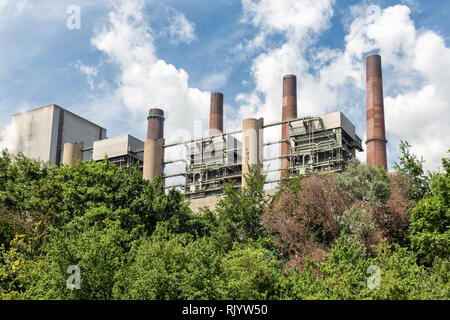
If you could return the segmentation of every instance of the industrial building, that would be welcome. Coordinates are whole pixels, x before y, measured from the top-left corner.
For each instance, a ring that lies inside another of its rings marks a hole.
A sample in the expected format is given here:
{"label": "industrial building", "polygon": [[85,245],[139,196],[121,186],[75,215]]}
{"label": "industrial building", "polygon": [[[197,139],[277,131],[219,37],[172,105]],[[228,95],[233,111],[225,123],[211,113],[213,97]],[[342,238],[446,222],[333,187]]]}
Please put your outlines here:
{"label": "industrial building", "polygon": [[[51,165],[58,165],[62,162],[64,145],[66,143],[77,143],[82,142],[84,147],[88,148],[93,146],[94,141],[102,140],[106,138],[106,129],[99,126],[73,113],[54,104],[38,108],[22,113],[14,115],[12,121],[15,126],[17,135],[17,150],[21,152],[26,156],[32,158],[39,159],[45,162],[49,161]],[[85,154],[82,160],[88,160],[92,156]]]}
{"label": "industrial building", "polygon": [[[50,160],[52,164],[59,165],[61,161],[68,165],[79,159],[101,161],[105,156],[119,167],[130,167],[138,164],[144,179],[151,180],[160,175],[165,183],[172,177],[183,177],[185,181],[174,186],[181,189],[194,207],[213,204],[223,192],[225,183],[231,183],[236,189],[245,185],[245,176],[252,166],[264,174],[279,172],[279,178],[267,182],[279,182],[291,175],[339,171],[344,170],[349,159],[355,157],[357,151],[363,151],[362,142],[350,120],[340,111],[297,118],[297,80],[295,75],[284,75],[283,80],[283,90],[281,98],[281,122],[266,123],[266,119],[243,119],[241,130],[226,132],[223,127],[223,94],[215,91],[211,95],[209,131],[209,137],[169,144],[164,140],[164,124],[165,118],[163,109],[157,108],[150,109],[147,118],[148,122],[147,137],[145,142],[129,135],[106,139],[106,130],[55,105],[40,108],[15,116],[15,121],[20,124],[20,128],[28,127],[29,131],[23,130],[20,150],[29,157],[37,157],[45,161]],[[381,56],[371,55],[366,58],[367,163],[387,169],[386,145],[381,63]],[[181,145],[186,148],[186,157],[178,160],[165,161],[165,150]],[[281,131],[281,139],[277,141],[264,141],[264,129],[278,126]],[[185,171],[173,174],[164,174],[164,167],[175,162],[183,162]],[[280,145],[281,153],[275,157],[266,159],[263,156],[265,147],[271,145]],[[269,170],[263,170],[263,164],[269,161],[280,161],[280,168]]]}
{"label": "industrial building", "polygon": [[96,161],[102,161],[106,156],[110,162],[121,168],[138,166],[139,169],[142,170],[143,156],[144,142],[130,135],[127,134],[113,138],[96,141],[94,142],[92,150],[92,158]]}

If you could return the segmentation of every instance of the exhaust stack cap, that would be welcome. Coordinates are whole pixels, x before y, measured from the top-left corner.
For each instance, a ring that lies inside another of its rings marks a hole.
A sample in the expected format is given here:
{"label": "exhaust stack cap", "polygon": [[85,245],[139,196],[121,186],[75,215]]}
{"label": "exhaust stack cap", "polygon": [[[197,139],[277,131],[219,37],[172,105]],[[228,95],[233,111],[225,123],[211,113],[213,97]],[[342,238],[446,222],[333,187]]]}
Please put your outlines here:
{"label": "exhaust stack cap", "polygon": [[154,108],[150,109],[147,117],[148,123],[147,139],[152,140],[157,140],[164,137],[164,121],[165,119],[163,110],[158,108]]}

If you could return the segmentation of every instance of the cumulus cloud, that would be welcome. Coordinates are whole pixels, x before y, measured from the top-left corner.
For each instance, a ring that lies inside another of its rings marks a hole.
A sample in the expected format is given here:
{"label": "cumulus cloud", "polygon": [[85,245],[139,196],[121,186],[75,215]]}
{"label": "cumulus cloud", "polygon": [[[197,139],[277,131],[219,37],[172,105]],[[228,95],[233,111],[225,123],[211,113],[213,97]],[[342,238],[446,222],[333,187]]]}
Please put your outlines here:
{"label": "cumulus cloud", "polygon": [[162,60],[157,57],[153,43],[152,31],[143,17],[142,12],[145,2],[141,0],[134,0],[118,3],[110,13],[106,22],[91,41],[94,47],[106,54],[111,61],[119,66],[120,70],[117,92],[123,103],[134,115],[140,115],[144,120],[149,108],[156,107],[163,108],[167,116],[166,127],[167,139],[179,135],[180,130],[188,130],[187,135],[193,131],[192,124],[196,121],[206,122],[208,116],[207,112],[209,103],[209,93],[189,86],[189,76],[186,71]]}
{"label": "cumulus cloud", "polygon": [[[242,116],[263,116],[270,122],[281,119],[282,75],[289,73],[297,74],[299,116],[318,114],[341,109],[356,124],[358,134],[364,137],[365,127],[365,56],[375,51],[382,56],[388,154],[390,166],[397,159],[399,139],[408,140],[416,153],[424,158],[428,169],[436,169],[450,144],[450,128],[447,123],[450,111],[449,70],[450,52],[441,36],[429,30],[417,30],[410,16],[411,10],[403,4],[384,8],[373,5],[352,6],[344,50],[325,47],[317,47],[316,39],[328,26],[333,13],[333,1],[317,1],[301,0],[290,3],[280,1],[262,0],[258,1],[242,0],[244,12],[244,22],[257,26],[260,30],[256,38],[247,42],[251,44],[266,41],[266,35],[276,33],[284,38],[283,44],[273,48],[264,43],[265,50],[255,57],[252,63],[251,72],[255,82],[255,88],[252,92],[238,95],[236,99],[241,105],[239,112]],[[273,137],[279,137],[280,132],[273,132]],[[248,45],[244,49],[255,50]]]}
{"label": "cumulus cloud", "polygon": [[6,149],[10,152],[15,153],[17,152],[18,142],[18,134],[17,127],[12,120],[9,125],[2,127],[0,127],[0,150]]}
{"label": "cumulus cloud", "polygon": [[[382,56],[385,103],[386,126],[388,142],[388,154],[391,165],[397,157],[399,140],[408,140],[412,146],[412,151],[425,159],[427,169],[436,170],[450,145],[450,129],[448,125],[448,115],[450,111],[450,94],[448,90],[450,83],[450,77],[446,71],[450,66],[450,50],[446,47],[443,38],[429,30],[417,30],[410,16],[411,12],[407,6],[397,5],[383,9],[377,6],[369,6],[360,16],[356,17],[351,25],[349,33],[346,38],[346,47],[340,58],[341,60],[334,63],[328,68],[341,68],[342,74],[349,79],[353,79],[357,87],[363,87],[364,78],[358,79],[355,75],[359,72],[364,76],[363,58],[368,52],[377,51]],[[331,74],[330,70],[325,69],[323,73]]]}
{"label": "cumulus cloud", "polygon": [[[333,13],[333,0],[301,0],[283,1],[263,0],[257,1],[243,0],[244,21],[260,28],[260,31],[254,39],[249,42],[252,44],[257,43],[259,47],[268,47],[265,38],[260,35],[277,32],[282,34],[286,40],[281,46],[263,52],[254,59],[250,69],[256,85],[255,91],[247,95],[241,94],[237,98],[242,104],[240,111],[241,116],[248,116],[252,113],[256,113],[256,116],[262,116],[273,121],[280,120],[281,116],[280,110],[282,90],[282,75],[291,73],[299,76],[306,73],[308,66],[304,53],[306,49],[306,41],[329,25],[329,20]],[[316,85],[309,80],[302,79],[300,88],[304,88],[305,93]],[[311,96],[309,99],[315,100]]]}
{"label": "cumulus cloud", "polygon": [[[243,21],[259,28],[257,35],[243,46],[245,50],[253,51],[259,49],[268,48],[254,58],[250,69],[255,82],[254,92],[238,94],[236,98],[237,102],[241,104],[239,111],[240,117],[263,117],[267,123],[281,120],[282,77],[286,74],[296,74],[298,78],[299,94],[302,98],[299,114],[311,111],[318,113],[316,102],[320,102],[324,110],[330,102],[328,97],[333,96],[328,88],[319,86],[307,72],[308,63],[305,57],[306,46],[318,33],[326,28],[333,13],[334,0],[294,0],[284,1],[262,0],[258,1],[250,0],[242,0],[244,15]],[[280,138],[280,129],[275,127],[266,129],[264,133],[267,141],[273,141]],[[268,35],[281,34],[285,40],[279,47],[271,48]],[[280,153],[280,145],[274,145],[266,148],[264,158],[270,158]],[[279,169],[279,161],[265,162],[266,169]],[[269,180],[276,179],[277,173],[268,175]]]}
{"label": "cumulus cloud", "polygon": [[169,33],[174,43],[178,43],[182,42],[189,43],[196,39],[195,34],[194,30],[195,30],[194,24],[185,17],[184,14],[177,12],[169,26]]}
{"label": "cumulus cloud", "polygon": [[[150,108],[162,108],[165,113],[165,138],[167,143],[178,141],[185,141],[191,138],[203,136],[207,134],[209,114],[210,93],[189,86],[189,75],[185,70],[168,63],[158,57],[153,42],[152,30],[142,13],[146,2],[142,0],[131,0],[116,4],[103,25],[91,40],[93,46],[104,53],[110,61],[119,67],[119,73],[117,77],[117,88],[114,93],[134,118],[140,117],[142,127],[146,127],[146,116]],[[185,153],[183,145],[178,147],[166,149],[165,156],[167,161],[181,158]],[[165,167],[165,174],[182,172],[183,165],[179,163]],[[171,185],[183,182],[185,178],[180,177],[171,179],[167,183]],[[178,35],[182,32],[178,30]]]}
{"label": "cumulus cloud", "polygon": [[318,32],[328,25],[329,20],[333,13],[333,8],[334,0],[287,0],[283,1],[263,0],[242,0],[242,4],[244,12],[244,21],[249,22],[255,26],[261,27],[261,31],[269,33],[274,32],[287,32],[287,37],[295,39],[299,39],[303,38],[312,32]]}

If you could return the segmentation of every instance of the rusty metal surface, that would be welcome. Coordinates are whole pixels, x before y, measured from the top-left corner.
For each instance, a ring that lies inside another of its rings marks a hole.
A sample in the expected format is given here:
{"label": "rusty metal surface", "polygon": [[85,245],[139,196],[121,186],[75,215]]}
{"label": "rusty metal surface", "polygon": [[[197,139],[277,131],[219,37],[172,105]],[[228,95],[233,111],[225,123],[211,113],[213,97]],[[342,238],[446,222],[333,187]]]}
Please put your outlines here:
{"label": "rusty metal surface", "polygon": [[164,137],[164,111],[160,109],[154,108],[149,110],[148,120],[148,124],[147,139],[152,140],[156,140],[160,139]]}
{"label": "rusty metal surface", "polygon": [[210,135],[214,135],[223,132],[223,94],[219,92],[213,92],[212,94],[211,92],[210,112],[210,116],[209,129]]}
{"label": "rusty metal surface", "polygon": [[381,57],[378,55],[371,55],[366,57],[366,130],[367,136],[366,145],[367,150],[366,163],[376,166],[380,165],[387,170],[386,140],[385,131],[384,108],[383,93],[382,78]]}
{"label": "rusty metal surface", "polygon": [[[283,91],[282,114],[282,121],[293,119],[297,118],[297,98],[296,79],[296,75],[285,75],[283,78]],[[282,140],[289,141],[289,125],[286,123],[282,125]],[[290,154],[290,144],[283,141],[281,149],[281,156]],[[281,158],[281,168],[289,167],[289,158]],[[281,177],[286,176],[287,172],[285,171],[281,171]]]}

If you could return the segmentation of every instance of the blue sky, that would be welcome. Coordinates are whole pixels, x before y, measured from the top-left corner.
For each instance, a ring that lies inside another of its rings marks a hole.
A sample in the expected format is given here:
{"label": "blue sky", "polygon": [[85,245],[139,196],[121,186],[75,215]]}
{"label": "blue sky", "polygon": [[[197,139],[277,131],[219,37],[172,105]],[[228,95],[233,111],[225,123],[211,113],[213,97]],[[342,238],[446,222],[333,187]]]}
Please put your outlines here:
{"label": "blue sky", "polygon": [[[145,117],[149,107],[160,106],[167,112],[166,141],[172,141],[192,133],[199,124],[206,130],[209,108],[209,91],[222,91],[225,96],[225,129],[230,130],[240,127],[243,118],[264,116],[266,124],[280,120],[282,75],[289,73],[297,74],[299,116],[342,110],[356,126],[358,135],[365,139],[365,80],[364,57],[370,53],[378,53],[382,56],[389,166],[397,159],[399,139],[409,140],[415,153],[425,158],[428,169],[436,169],[450,144],[449,116],[450,112],[450,7],[447,1],[424,1],[414,0],[392,1],[294,0],[147,0],[112,1],[104,0],[41,0],[0,0],[0,126],[7,127],[13,114],[53,103],[57,104],[107,128],[109,137],[129,133],[141,139],[145,138]],[[66,11],[71,4],[80,7],[80,29],[69,29],[66,22],[71,14]],[[266,140],[274,140],[280,132],[266,133]],[[362,152],[358,157],[366,159]]]}

